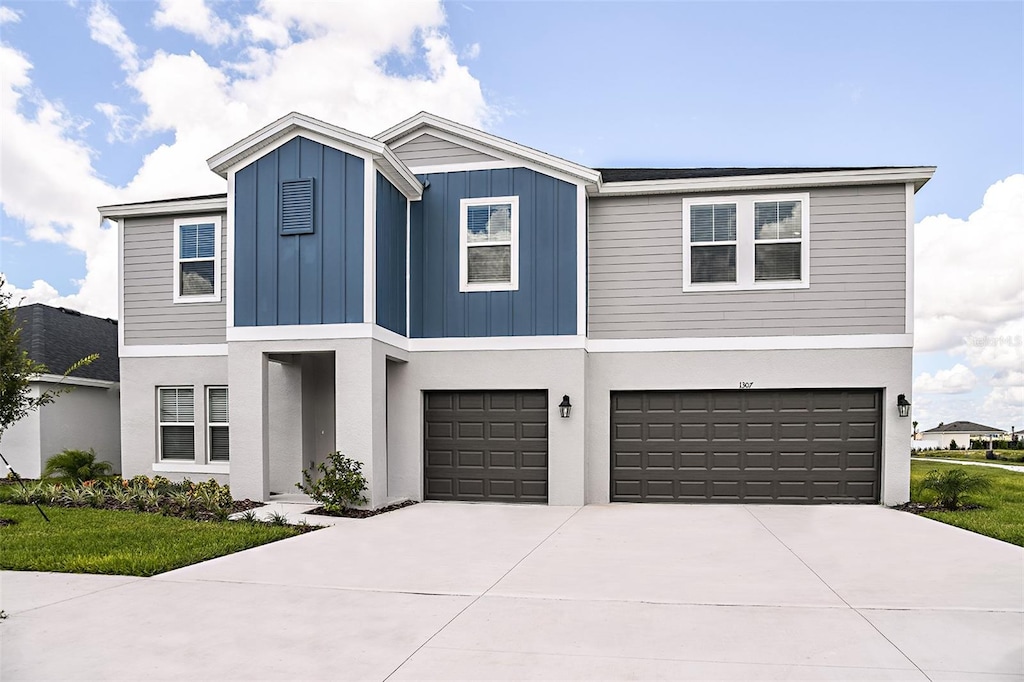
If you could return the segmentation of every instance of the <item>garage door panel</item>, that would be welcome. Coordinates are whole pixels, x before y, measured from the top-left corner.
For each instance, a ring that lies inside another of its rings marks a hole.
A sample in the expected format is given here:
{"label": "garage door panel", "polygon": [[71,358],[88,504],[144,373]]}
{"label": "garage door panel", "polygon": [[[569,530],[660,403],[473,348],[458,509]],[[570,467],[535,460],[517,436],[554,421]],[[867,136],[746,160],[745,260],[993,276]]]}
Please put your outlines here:
{"label": "garage door panel", "polygon": [[547,395],[545,391],[477,391],[461,392],[440,391],[425,393],[424,492],[426,499],[441,500],[493,501],[547,503]]}
{"label": "garage door panel", "polygon": [[[612,499],[616,501],[809,502],[877,502],[879,492],[881,437],[880,416],[880,391],[868,389],[829,390],[747,391],[623,392],[611,394]],[[631,407],[630,412],[617,409],[622,404]],[[665,413],[670,404],[675,414]]]}

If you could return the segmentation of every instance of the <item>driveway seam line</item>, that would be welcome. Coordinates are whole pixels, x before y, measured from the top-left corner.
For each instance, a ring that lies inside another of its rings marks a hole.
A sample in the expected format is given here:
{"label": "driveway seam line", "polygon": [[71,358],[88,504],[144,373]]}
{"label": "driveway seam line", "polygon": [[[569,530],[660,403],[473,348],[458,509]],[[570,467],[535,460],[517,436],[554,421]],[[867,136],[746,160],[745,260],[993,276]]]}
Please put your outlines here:
{"label": "driveway seam line", "polygon": [[869,619],[843,597],[829,584],[800,556],[765,524],[749,507],[745,506],[745,510],[773,537],[784,547],[839,599],[845,604],[892,646],[928,680],[933,680],[914,660],[887,636]]}
{"label": "driveway seam line", "polygon": [[470,608],[486,595],[538,549],[544,544],[582,510],[584,506],[580,506],[569,516],[548,534],[489,586],[455,614],[452,618],[447,621],[409,655],[384,678],[382,682],[386,682],[414,656],[429,644],[433,639]]}
{"label": "driveway seam line", "polygon": [[123,576],[134,578],[128,582],[117,585],[112,585],[62,599],[58,601],[29,608],[22,611],[12,612],[8,615],[15,616],[29,613],[38,610],[61,604],[81,598],[101,593],[102,592],[125,587],[147,579],[141,576]]}

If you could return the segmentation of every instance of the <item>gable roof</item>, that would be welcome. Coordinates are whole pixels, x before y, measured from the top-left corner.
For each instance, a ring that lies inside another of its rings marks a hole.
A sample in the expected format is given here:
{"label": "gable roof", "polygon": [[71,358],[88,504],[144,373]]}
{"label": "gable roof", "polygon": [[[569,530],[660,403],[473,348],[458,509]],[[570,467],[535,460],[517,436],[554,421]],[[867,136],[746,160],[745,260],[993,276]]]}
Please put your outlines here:
{"label": "gable roof", "polygon": [[420,130],[429,131],[440,131],[507,155],[533,163],[568,175],[594,185],[601,181],[601,174],[596,170],[456,122],[427,112],[422,111],[378,134],[373,138],[389,145],[404,138],[411,137]]}
{"label": "gable roof", "polygon": [[947,433],[945,432],[978,434],[987,433],[1006,433],[1005,429],[987,426],[968,421],[956,421],[948,424],[941,424],[935,428],[922,432],[925,433]]}
{"label": "gable roof", "polygon": [[52,307],[42,304],[32,304],[13,309],[17,323],[21,328],[20,347],[28,353],[30,358],[46,366],[49,374],[61,375],[74,363],[91,354],[100,354],[98,360],[74,372],[73,378],[119,382],[119,366],[117,340],[118,323],[112,319],[95,317],[65,308]]}
{"label": "gable roof", "polygon": [[734,177],[758,175],[783,175],[803,173],[863,171],[869,170],[904,169],[912,167],[875,166],[877,167],[723,167],[719,168],[709,167],[683,168],[597,168],[605,182],[625,182],[722,177]]}
{"label": "gable roof", "polygon": [[346,147],[366,153],[379,162],[381,172],[409,199],[419,199],[422,194],[422,186],[416,177],[388,146],[380,141],[316,119],[297,112],[291,112],[211,157],[207,161],[209,168],[225,178],[230,168],[276,146],[279,141],[296,133],[300,134],[304,131],[320,136]]}

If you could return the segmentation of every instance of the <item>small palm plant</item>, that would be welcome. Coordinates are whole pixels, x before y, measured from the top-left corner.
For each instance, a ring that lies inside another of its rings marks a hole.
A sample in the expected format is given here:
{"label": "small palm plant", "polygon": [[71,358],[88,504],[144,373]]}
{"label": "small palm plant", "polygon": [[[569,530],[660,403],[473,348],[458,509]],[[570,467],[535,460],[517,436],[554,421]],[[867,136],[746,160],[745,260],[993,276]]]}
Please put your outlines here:
{"label": "small palm plant", "polygon": [[937,503],[947,510],[954,511],[961,508],[970,494],[985,492],[991,488],[991,482],[985,475],[969,472],[963,467],[957,467],[940,472],[936,470],[929,471],[921,482],[921,489],[934,491]]}
{"label": "small palm plant", "polygon": [[58,475],[72,479],[76,483],[97,478],[109,474],[113,468],[109,462],[96,460],[96,453],[91,449],[87,451],[81,450],[65,449],[60,453],[48,459],[42,474],[43,478]]}

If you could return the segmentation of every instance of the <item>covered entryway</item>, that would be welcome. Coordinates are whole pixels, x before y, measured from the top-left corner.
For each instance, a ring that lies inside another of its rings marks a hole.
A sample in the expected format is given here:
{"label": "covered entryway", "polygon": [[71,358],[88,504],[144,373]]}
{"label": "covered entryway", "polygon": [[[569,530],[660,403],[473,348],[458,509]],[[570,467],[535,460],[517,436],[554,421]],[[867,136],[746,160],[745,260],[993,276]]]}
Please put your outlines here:
{"label": "covered entryway", "polygon": [[430,500],[492,501],[546,504],[548,471],[547,391],[431,391],[424,394],[424,433],[425,437],[424,498]]}
{"label": "covered entryway", "polygon": [[879,500],[881,448],[881,391],[875,389],[823,390],[669,391],[628,391],[611,393],[611,500],[635,502],[697,502],[874,503]]}

